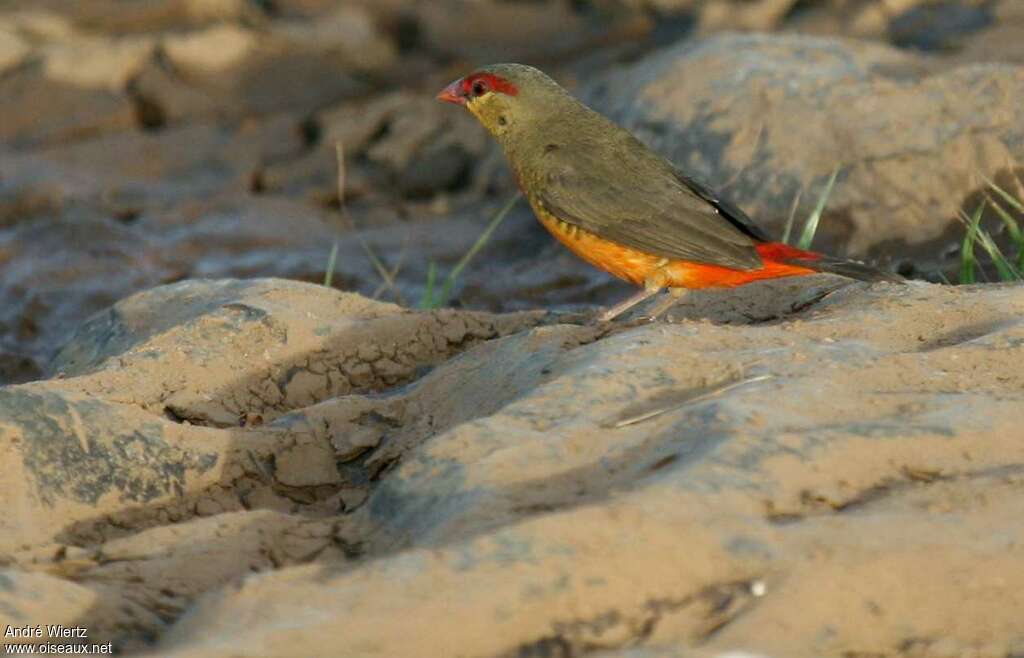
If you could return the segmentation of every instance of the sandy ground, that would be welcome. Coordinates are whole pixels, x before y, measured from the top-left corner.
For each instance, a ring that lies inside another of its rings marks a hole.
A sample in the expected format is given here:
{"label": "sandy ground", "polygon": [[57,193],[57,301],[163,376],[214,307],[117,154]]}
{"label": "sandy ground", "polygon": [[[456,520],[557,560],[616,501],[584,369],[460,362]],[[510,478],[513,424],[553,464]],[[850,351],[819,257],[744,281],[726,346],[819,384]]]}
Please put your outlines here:
{"label": "sandy ground", "polygon": [[131,653],[158,636],[160,656],[371,656],[710,655],[730,649],[755,649],[767,655],[1008,656],[1021,649],[1022,533],[1016,518],[1024,491],[1021,444],[1024,287],[851,284],[825,277],[693,296],[674,311],[673,322],[642,326],[579,324],[581,319],[541,313],[494,315],[458,311],[412,312],[317,286],[276,280],[187,282],[136,295],[85,325],[60,355],[58,379],[0,389],[5,555],[1,624],[76,623]]}

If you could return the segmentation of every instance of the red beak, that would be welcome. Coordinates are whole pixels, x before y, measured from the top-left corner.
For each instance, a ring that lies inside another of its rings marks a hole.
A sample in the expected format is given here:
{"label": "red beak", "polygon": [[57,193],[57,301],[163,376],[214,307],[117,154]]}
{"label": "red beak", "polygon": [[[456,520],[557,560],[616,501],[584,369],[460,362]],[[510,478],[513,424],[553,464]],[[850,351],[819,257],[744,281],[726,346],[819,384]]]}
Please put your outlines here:
{"label": "red beak", "polygon": [[462,79],[458,79],[447,86],[435,97],[439,100],[460,105],[465,105],[467,100],[462,90]]}

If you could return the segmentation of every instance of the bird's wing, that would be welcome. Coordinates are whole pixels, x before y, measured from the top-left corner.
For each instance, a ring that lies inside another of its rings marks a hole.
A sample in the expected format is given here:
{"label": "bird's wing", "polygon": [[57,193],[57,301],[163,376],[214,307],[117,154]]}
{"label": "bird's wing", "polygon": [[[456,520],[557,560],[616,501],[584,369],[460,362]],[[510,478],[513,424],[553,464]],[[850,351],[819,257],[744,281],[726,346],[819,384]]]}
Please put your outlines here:
{"label": "bird's wing", "polygon": [[606,153],[586,146],[560,145],[545,151],[534,197],[543,209],[560,219],[606,239],[658,256],[740,269],[755,269],[763,266],[754,244],[767,238],[740,209],[716,197],[708,188],[682,174],[630,136],[631,143],[619,142],[620,147]]}

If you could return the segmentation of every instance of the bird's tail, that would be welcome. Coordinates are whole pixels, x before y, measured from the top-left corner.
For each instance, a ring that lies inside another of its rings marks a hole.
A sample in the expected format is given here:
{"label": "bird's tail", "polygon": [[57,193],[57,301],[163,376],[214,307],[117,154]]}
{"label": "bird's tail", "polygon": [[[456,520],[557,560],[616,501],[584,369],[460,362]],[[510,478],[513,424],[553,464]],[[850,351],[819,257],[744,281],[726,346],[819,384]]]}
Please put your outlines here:
{"label": "bird's tail", "polygon": [[816,272],[829,273],[857,280],[869,282],[885,281],[898,283],[905,281],[900,275],[883,271],[856,261],[833,257],[810,251],[800,249],[781,243],[761,243],[755,248],[765,263],[777,263],[802,268]]}

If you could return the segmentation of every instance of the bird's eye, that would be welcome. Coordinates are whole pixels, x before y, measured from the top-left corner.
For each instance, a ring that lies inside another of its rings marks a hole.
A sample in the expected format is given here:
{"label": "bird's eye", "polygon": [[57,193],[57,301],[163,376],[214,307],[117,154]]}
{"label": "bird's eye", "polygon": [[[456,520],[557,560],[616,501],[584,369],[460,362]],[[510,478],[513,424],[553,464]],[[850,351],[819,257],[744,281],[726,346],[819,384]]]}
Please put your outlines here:
{"label": "bird's eye", "polygon": [[487,90],[487,86],[485,82],[481,80],[478,80],[473,83],[472,88],[472,94],[476,97],[482,96]]}

